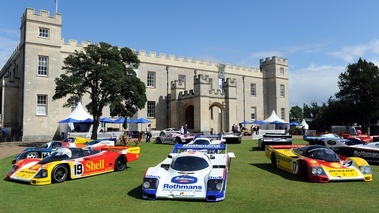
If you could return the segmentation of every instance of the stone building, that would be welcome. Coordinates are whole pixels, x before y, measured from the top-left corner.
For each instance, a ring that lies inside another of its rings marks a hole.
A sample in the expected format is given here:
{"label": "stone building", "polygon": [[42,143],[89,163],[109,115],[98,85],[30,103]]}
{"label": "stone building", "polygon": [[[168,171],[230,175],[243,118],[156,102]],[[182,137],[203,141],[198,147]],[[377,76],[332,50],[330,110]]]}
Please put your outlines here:
{"label": "stone building", "polygon": [[[179,128],[186,124],[191,132],[213,132],[230,131],[232,125],[245,121],[252,121],[256,119],[266,119],[274,109],[282,120],[288,120],[289,112],[288,79],[288,60],[274,56],[260,60],[260,68],[250,68],[189,58],[143,51],[137,51],[141,63],[137,71],[138,76],[146,85],[147,102],[146,107],[138,112],[135,117],[144,117],[152,121],[152,127],[158,129],[169,127]],[[64,72],[61,68],[65,58],[76,50],[81,51],[89,42],[78,43],[75,39],[66,41],[61,37],[62,23],[62,15],[58,13],[51,15],[46,11],[37,12],[31,8],[27,8],[21,19],[20,36],[20,42],[13,53],[0,71],[1,86],[0,91],[0,100],[1,126],[10,130],[11,140],[49,140],[60,135],[58,121],[66,117],[73,109],[62,107],[65,100],[51,101],[55,91],[55,84],[54,79]],[[143,125],[133,125],[129,128],[144,129]],[[89,102],[88,97],[81,100],[84,106]],[[108,108],[103,112],[104,116],[111,116]]]}

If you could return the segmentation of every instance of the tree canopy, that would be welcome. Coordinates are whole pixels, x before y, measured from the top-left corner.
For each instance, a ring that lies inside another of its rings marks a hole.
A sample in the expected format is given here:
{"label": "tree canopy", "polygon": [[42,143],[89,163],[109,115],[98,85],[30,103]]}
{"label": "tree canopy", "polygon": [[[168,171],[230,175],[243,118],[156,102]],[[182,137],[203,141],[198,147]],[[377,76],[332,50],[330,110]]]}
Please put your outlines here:
{"label": "tree canopy", "polygon": [[133,68],[138,68],[140,62],[136,54],[130,49],[126,47],[120,48],[101,41],[99,44],[92,44],[83,48],[83,51],[77,51],[64,59],[64,66],[61,68],[67,72],[55,79],[56,86],[53,100],[60,99],[69,96],[64,106],[67,107],[73,103],[80,100],[85,95],[89,95],[91,101],[85,106],[93,116],[92,140],[97,138],[97,131],[100,119],[104,107],[109,106],[114,114],[127,117],[134,115],[139,109],[143,109],[147,100],[145,84],[137,77]]}
{"label": "tree canopy", "polygon": [[352,114],[346,115],[352,118],[357,122],[363,124],[365,131],[369,126],[370,120],[374,118],[378,118],[379,112],[379,68],[374,64],[360,58],[357,63],[352,64],[348,64],[346,72],[340,74],[338,84],[340,91],[336,93],[336,98],[344,105],[348,108],[351,113]]}

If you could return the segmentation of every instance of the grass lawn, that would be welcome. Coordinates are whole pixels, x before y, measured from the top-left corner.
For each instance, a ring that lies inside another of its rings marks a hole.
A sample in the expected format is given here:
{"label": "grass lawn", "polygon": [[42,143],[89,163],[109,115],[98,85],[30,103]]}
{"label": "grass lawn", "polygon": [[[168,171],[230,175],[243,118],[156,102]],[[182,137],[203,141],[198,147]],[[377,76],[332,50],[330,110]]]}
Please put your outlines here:
{"label": "grass lawn", "polygon": [[[210,203],[199,201],[189,201],[167,200],[146,201],[141,198],[141,187],[143,175],[147,167],[154,166],[164,159],[174,146],[151,143],[142,143],[140,160],[130,163],[127,170],[76,180],[67,181],[63,183],[44,186],[33,186],[26,184],[11,182],[4,180],[0,181],[0,212],[82,212],[193,212],[197,213],[204,212],[311,212],[319,213],[324,212],[377,212],[379,208],[379,166],[372,166],[374,180],[370,182],[349,182],[315,183],[305,182],[300,178],[280,170],[271,167],[269,159],[265,158],[263,151],[257,151],[251,147],[257,147],[257,141],[246,140],[239,144],[228,144],[228,151],[235,152],[236,158],[232,161],[225,201]],[[11,165],[11,157],[0,160],[0,172],[4,178]],[[294,139],[294,143],[307,143],[301,139]]]}

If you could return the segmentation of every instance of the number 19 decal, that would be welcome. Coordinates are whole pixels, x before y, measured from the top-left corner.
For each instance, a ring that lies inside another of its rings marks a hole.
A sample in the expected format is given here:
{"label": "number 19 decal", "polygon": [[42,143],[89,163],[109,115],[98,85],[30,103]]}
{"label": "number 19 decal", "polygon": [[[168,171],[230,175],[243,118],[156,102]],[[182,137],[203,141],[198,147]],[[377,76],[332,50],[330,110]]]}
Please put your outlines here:
{"label": "number 19 decal", "polygon": [[81,164],[75,164],[73,168],[73,172],[74,176],[80,176],[82,175],[84,171],[83,170],[83,165]]}

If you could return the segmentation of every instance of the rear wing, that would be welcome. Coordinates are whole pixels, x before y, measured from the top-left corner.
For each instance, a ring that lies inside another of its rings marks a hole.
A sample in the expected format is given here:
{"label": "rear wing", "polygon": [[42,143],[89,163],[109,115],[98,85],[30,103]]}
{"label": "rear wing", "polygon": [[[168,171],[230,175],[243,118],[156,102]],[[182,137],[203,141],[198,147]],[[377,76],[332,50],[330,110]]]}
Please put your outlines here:
{"label": "rear wing", "polygon": [[140,147],[119,146],[102,146],[104,147],[99,147],[94,149],[101,150],[105,150],[111,152],[120,152],[126,156],[127,160],[127,162],[131,162],[139,159],[140,157]]}
{"label": "rear wing", "polygon": [[227,149],[225,144],[211,144],[207,145],[193,144],[176,144],[173,149],[171,153],[178,153],[188,151],[202,151],[206,150],[208,154],[209,153],[218,153]]}
{"label": "rear wing", "polygon": [[265,148],[265,154],[268,159],[271,159],[271,155],[274,150],[283,149],[289,149],[302,147],[307,145],[303,144],[301,145],[266,145]]}

